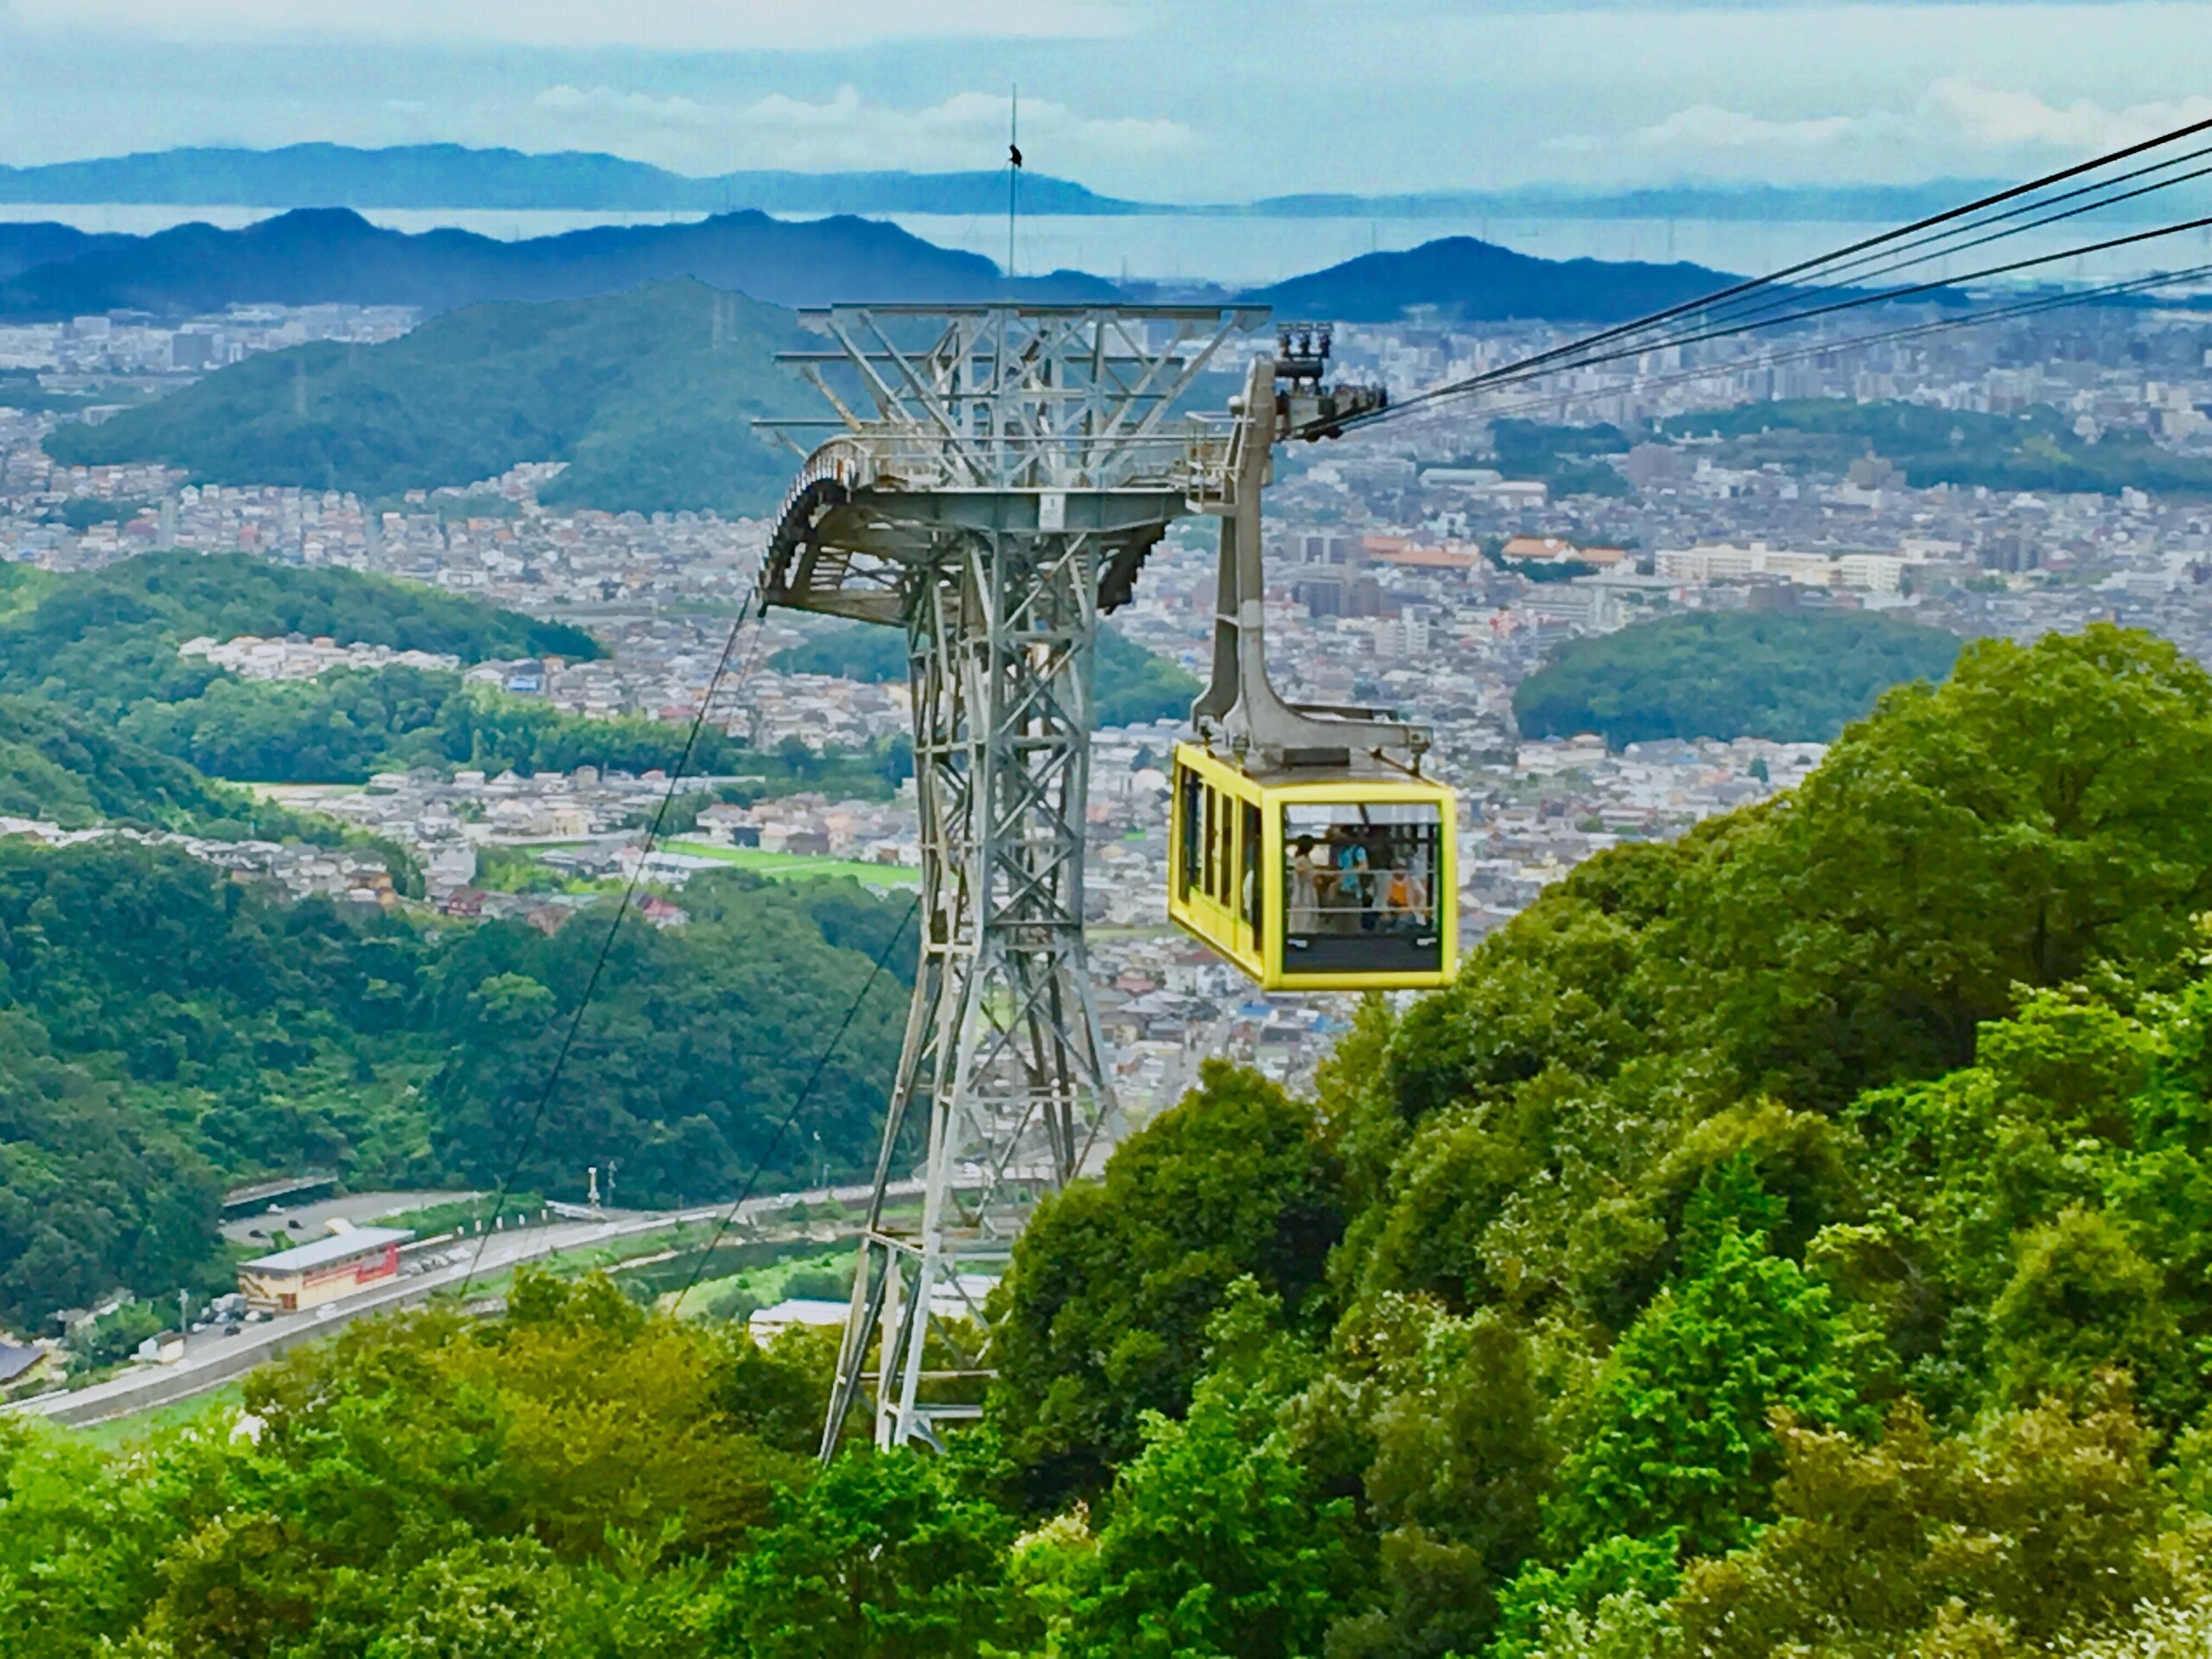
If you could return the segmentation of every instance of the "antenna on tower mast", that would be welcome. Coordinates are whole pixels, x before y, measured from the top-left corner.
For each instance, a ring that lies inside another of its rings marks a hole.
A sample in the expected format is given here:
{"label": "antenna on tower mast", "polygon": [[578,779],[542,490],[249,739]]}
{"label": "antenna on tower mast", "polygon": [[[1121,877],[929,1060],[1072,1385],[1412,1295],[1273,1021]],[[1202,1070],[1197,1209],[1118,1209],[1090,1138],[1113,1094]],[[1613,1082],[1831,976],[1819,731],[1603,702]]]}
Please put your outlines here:
{"label": "antenna on tower mast", "polygon": [[1022,156],[1018,145],[1018,83],[1011,87],[1009,137],[1007,254],[1005,274],[1009,283],[1014,277],[1015,236],[1018,213],[1018,185],[1023,164]]}

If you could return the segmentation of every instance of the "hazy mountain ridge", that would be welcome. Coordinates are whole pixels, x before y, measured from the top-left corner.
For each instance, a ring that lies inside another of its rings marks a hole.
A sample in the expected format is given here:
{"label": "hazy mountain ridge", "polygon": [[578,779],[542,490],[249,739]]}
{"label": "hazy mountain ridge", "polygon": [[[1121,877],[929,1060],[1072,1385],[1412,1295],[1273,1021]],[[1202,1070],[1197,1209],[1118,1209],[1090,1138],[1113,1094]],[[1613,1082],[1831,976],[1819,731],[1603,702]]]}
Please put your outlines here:
{"label": "hazy mountain ridge", "polygon": [[1049,301],[1112,297],[1110,284],[1071,272],[1007,283],[989,259],[931,245],[887,222],[847,216],[796,223],[748,211],[681,225],[601,227],[511,242],[449,228],[412,235],[374,226],[348,208],[298,209],[236,231],[194,223],[143,238],[99,240],[75,253],[28,268],[0,283],[0,315],[37,321],[127,308],[170,315],[209,313],[233,302],[401,304],[434,313],[485,300],[564,300],[620,291],[648,281],[687,276],[787,307],[855,299],[968,302],[1007,295]]}
{"label": "hazy mountain ridge", "polygon": [[[0,166],[0,201],[30,203],[112,203],[414,209],[447,208],[721,213],[746,208],[812,213],[1003,212],[1007,179],[1004,169],[924,174],[894,170],[823,173],[762,169],[697,178],[615,156],[577,150],[532,155],[511,149],[435,144],[367,149],[327,143],[303,143],[265,150],[218,147],[188,148],[19,168]],[[1061,213],[1146,212],[1145,205],[1097,194],[1078,183],[1025,172],[1020,197],[1027,212]]]}
{"label": "hazy mountain ridge", "polygon": [[1394,321],[1415,306],[1433,306],[1459,321],[1538,318],[1605,322],[1632,318],[1697,298],[1739,280],[1726,273],[1693,264],[1542,259],[1465,236],[1436,239],[1403,252],[1375,252],[1254,291],[1243,297],[1270,304],[1280,315],[1324,318],[1343,322]]}
{"label": "hazy mountain ridge", "polygon": [[[445,143],[370,148],[305,143],[273,149],[191,147],[0,169],[0,202],[480,210],[720,213],[745,208],[790,213],[1000,213],[1007,205],[1004,168],[925,174],[892,169],[820,173],[754,168],[697,177],[609,154],[574,150],[541,153]],[[1201,214],[1293,218],[1345,216],[1773,219],[1885,222],[1918,218],[1998,188],[1986,180],[1942,179],[1902,185],[1775,186],[1695,183],[1598,191],[1538,184],[1503,189],[1444,188],[1409,192],[1284,194],[1241,203],[1168,203],[1113,196],[1046,173],[1024,171],[1020,189],[1023,212],[1045,215]]]}

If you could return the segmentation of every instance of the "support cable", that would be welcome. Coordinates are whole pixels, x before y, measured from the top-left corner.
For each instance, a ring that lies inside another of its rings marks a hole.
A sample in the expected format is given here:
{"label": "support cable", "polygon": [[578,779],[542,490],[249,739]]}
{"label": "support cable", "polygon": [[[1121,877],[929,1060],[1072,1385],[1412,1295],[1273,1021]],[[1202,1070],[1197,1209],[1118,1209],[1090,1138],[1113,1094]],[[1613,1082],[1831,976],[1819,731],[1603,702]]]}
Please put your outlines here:
{"label": "support cable", "polygon": [[751,1197],[771,1158],[808,1104],[815,1089],[861,1007],[885,970],[889,959],[920,907],[921,896],[918,892],[891,935],[875,957],[867,978],[849,1005],[838,1026],[817,1058],[814,1066],[790,1107],[757,1155],[752,1171],[702,1250],[692,1272],[671,1304],[672,1310],[680,1310],[683,1301],[699,1283],[709,1259]]}
{"label": "support cable", "polygon": [[[1792,283],[1792,279],[1844,269],[1900,251],[1897,245],[1922,246],[2027,213],[2035,213],[2081,195],[2170,168],[2206,153],[2202,149],[2056,196],[2025,201],[2008,213],[1961,225],[1990,209],[2211,130],[2212,120],[2197,122],[1981,198],[1762,276],[1750,279],[1544,351],[1468,379],[1434,387],[1379,411],[1341,423],[1347,432],[1507,380],[1534,378],[1535,371],[1557,366],[1586,366],[1636,353],[1620,352],[1599,359],[1588,357],[1594,348],[1645,335],[1664,324],[1678,321],[1694,331],[1704,326],[1694,319],[1726,315],[1731,303]],[[2200,220],[2067,251],[2046,259],[1995,267],[1941,284],[1925,284],[1887,295],[1887,299],[2095,251],[2202,226],[2208,221]],[[2094,205],[2107,206],[2188,181],[2171,179]],[[1770,320],[1758,326],[1773,327],[1803,319],[1809,312]],[[1947,224],[1956,227],[1932,238],[1923,234]],[[2033,222],[1999,234],[2006,235],[2037,227]],[[1636,351],[1659,348],[1649,343]]]}
{"label": "support cable", "polygon": [[[2181,283],[2212,278],[2212,264],[2120,281],[2094,289],[2044,296],[1991,310],[1929,321],[1870,334],[1827,340],[1742,359],[1657,375],[1639,376],[1622,387],[1606,388],[1606,394],[1688,384],[1721,373],[1770,368],[1878,345],[1994,323],[2113,298],[2146,293]],[[1553,409],[1589,392],[1572,388],[1479,410],[1484,418],[1509,416]]]}
{"label": "support cable", "polygon": [[[639,849],[640,853],[601,942],[582,996],[571,1017],[514,1155],[499,1185],[493,1207],[495,1220],[501,1213],[523,1164],[535,1150],[548,1109],[600,983],[623,922],[627,918],[668,815],[678,794],[708,718],[723,682],[748,613],[758,613],[754,598],[750,594],[741,603],[718,657],[716,666]],[[484,1252],[493,1235],[480,1236],[461,1288],[465,1294],[482,1265]],[[753,649],[736,683],[741,687],[759,655],[760,636],[757,630]]]}
{"label": "support cable", "polygon": [[[1513,365],[1430,391],[1368,414],[1337,423],[1343,432],[1356,431],[1451,400],[1576,370],[1600,366],[1664,349],[1699,344],[1810,321],[1873,304],[1892,302],[1980,278],[2008,274],[2211,226],[2212,216],[2204,216],[2066,250],[1988,266],[1959,278],[1919,283],[1865,294],[1761,320],[1622,345],[1611,350],[1557,360]],[[1556,360],[1569,348],[1543,356]]]}

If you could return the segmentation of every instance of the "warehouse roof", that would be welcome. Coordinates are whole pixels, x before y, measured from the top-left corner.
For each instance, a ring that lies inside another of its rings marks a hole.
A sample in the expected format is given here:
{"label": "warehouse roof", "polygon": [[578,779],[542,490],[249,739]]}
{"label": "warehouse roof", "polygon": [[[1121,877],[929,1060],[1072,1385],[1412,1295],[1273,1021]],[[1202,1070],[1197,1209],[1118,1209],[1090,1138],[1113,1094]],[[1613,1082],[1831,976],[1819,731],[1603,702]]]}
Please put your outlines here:
{"label": "warehouse roof", "polygon": [[261,1273],[307,1272],[382,1250],[387,1247],[413,1238],[413,1230],[389,1228],[359,1228],[240,1264],[244,1268]]}

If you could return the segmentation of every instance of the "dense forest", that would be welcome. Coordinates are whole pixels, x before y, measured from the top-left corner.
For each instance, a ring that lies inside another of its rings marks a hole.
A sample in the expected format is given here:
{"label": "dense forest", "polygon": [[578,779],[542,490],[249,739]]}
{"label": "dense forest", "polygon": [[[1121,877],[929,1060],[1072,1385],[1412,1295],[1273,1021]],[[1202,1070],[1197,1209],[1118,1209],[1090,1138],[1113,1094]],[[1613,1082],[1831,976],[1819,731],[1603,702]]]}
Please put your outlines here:
{"label": "dense forest", "polygon": [[255,1378],[251,1433],[219,1417],[110,1456],[45,1430],[0,1427],[0,1611],[28,1651],[164,1656],[1211,1656],[1348,1658],[2152,1659],[2212,1648],[2212,678],[2164,642],[2100,626],[2080,636],[1968,645],[1947,683],[1894,689],[1798,791],[1691,833],[1596,856],[1477,949],[1454,987],[1399,1009],[1370,1002],[1306,1099],[1226,1065],[1036,1216],[991,1310],[1000,1377],[983,1420],[938,1459],[850,1448],[819,1473],[807,1464],[826,1355],[803,1338],[763,1352],[720,1330],[642,1312],[607,1283],[524,1280],[502,1324],[431,1313],[358,1330]]}
{"label": "dense forest", "polygon": [[[683,893],[689,925],[663,931],[632,922],[616,935],[556,1092],[543,1096],[554,1057],[608,939],[613,901],[585,911],[550,938],[518,922],[436,927],[408,917],[316,900],[293,903],[168,849],[106,841],[54,851],[0,839],[0,1325],[41,1330],[55,1308],[83,1305],[120,1284],[149,1294],[221,1277],[213,1222],[222,1186],[266,1170],[332,1166],[357,1185],[497,1185],[519,1159],[520,1190],[567,1193],[594,1155],[620,1154],[626,1193],[650,1205],[728,1192],[754,1169],[812,1173],[812,1146],[772,1145],[771,1131],[818,1054],[813,1033],[836,1024],[904,916],[907,900],[879,900],[850,882],[776,885],[736,872],[697,877]],[[837,1169],[859,1169],[868,1158],[903,1011],[902,989],[888,974],[870,995],[814,1089],[810,1124]],[[540,1134],[524,1148],[516,1139],[543,1100]]]}
{"label": "dense forest", "polygon": [[1613,747],[1661,739],[1758,737],[1783,741],[1827,741],[1872,708],[1884,691],[1907,680],[1942,680],[1959,652],[1960,641],[1949,633],[1876,614],[1846,612],[1700,612],[1664,617],[1609,634],[1568,641],[1515,690],[1513,713],[1523,735],[1538,738],[1598,732]]}
{"label": "dense forest", "polygon": [[[1197,679],[1176,664],[1136,645],[1109,624],[1100,631],[1094,670],[1094,726],[1106,728],[1185,718],[1201,688]],[[909,673],[905,636],[899,629],[860,624],[840,624],[817,629],[802,644],[778,652],[769,664],[785,672],[831,675],[869,683],[905,682]]]}

